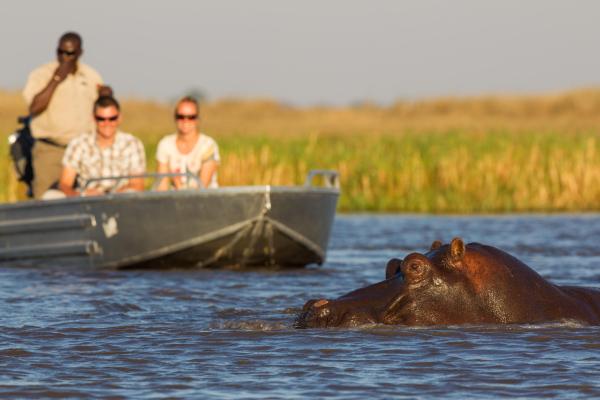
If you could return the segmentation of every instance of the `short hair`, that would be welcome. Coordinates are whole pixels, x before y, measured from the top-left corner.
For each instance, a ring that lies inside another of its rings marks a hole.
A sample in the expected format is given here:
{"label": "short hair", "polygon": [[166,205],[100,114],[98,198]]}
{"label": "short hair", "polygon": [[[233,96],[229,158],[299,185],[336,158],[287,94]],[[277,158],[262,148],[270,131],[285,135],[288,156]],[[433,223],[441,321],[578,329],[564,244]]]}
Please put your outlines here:
{"label": "short hair", "polygon": [[94,113],[98,108],[105,108],[113,106],[114,107],[120,112],[120,106],[118,102],[114,97],[110,96],[101,96],[95,101],[93,109]]}
{"label": "short hair", "polygon": [[79,47],[83,47],[83,42],[81,37],[78,33],[71,31],[65,33],[60,37],[59,42],[60,43],[61,43],[65,41],[73,41],[77,43],[78,43]]}
{"label": "short hair", "polygon": [[177,114],[177,110],[180,105],[184,103],[191,103],[195,105],[198,114],[200,113],[200,109],[198,101],[195,97],[191,96],[186,96],[177,101],[175,108],[175,114]]}

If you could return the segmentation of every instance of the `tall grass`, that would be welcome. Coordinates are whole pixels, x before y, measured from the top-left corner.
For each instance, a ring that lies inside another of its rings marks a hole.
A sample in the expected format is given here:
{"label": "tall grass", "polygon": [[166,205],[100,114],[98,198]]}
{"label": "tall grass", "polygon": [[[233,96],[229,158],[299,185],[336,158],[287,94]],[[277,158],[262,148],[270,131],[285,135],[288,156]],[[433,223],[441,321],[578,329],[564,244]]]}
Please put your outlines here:
{"label": "tall grass", "polygon": [[[309,169],[320,168],[335,169],[340,172],[342,192],[339,208],[344,211],[387,211],[461,213],[541,211],[584,211],[600,209],[600,138],[597,131],[600,127],[600,90],[583,90],[563,94],[525,97],[494,97],[458,99],[438,99],[380,107],[368,104],[344,108],[323,107],[295,108],[267,100],[223,100],[203,105],[203,130],[219,142],[222,158],[219,179],[221,185],[249,185],[260,184],[287,185],[302,184]],[[171,108],[167,105],[145,101],[128,100],[123,102],[124,130],[134,133],[144,141],[151,171],[155,167],[154,154],[158,140],[174,129]],[[26,108],[17,93],[0,93],[0,127],[5,134],[15,128],[12,119]],[[0,201],[14,201],[18,196],[18,187],[10,172],[5,139],[0,141]]]}

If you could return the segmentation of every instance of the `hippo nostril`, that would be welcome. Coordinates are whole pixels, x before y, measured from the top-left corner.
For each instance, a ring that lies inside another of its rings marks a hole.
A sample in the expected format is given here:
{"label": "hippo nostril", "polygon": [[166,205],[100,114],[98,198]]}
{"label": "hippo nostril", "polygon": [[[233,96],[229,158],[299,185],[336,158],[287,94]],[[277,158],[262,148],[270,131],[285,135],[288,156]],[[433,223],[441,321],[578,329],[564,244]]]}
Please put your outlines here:
{"label": "hippo nostril", "polygon": [[312,306],[316,308],[321,307],[329,303],[329,301],[325,299],[322,299],[317,301]]}

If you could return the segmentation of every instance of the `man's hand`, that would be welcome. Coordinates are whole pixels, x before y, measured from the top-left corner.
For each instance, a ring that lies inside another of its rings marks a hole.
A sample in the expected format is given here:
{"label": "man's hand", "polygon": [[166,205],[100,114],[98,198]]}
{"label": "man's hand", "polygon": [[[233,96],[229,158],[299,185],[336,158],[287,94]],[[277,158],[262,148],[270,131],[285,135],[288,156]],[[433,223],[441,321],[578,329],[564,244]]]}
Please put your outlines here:
{"label": "man's hand", "polygon": [[53,78],[59,82],[60,82],[64,81],[69,74],[74,72],[76,69],[76,61],[71,59],[60,63],[58,67],[56,69]]}
{"label": "man's hand", "polygon": [[105,195],[106,193],[106,192],[100,189],[94,188],[89,188],[82,192],[83,197],[84,196],[98,196]]}

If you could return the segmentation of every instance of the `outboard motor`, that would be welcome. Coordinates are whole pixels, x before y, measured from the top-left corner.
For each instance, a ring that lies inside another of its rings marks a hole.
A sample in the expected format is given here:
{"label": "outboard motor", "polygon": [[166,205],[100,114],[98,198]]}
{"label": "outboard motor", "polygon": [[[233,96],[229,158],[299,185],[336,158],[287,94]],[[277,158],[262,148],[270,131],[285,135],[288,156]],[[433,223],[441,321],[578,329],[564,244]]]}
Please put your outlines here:
{"label": "outboard motor", "polygon": [[30,127],[31,116],[22,116],[18,118],[18,123],[23,125],[8,137],[10,153],[15,171],[19,181],[24,182],[27,186],[27,196],[32,199],[33,193],[32,183],[34,178],[34,174],[32,162],[32,151],[35,141],[31,134]]}

